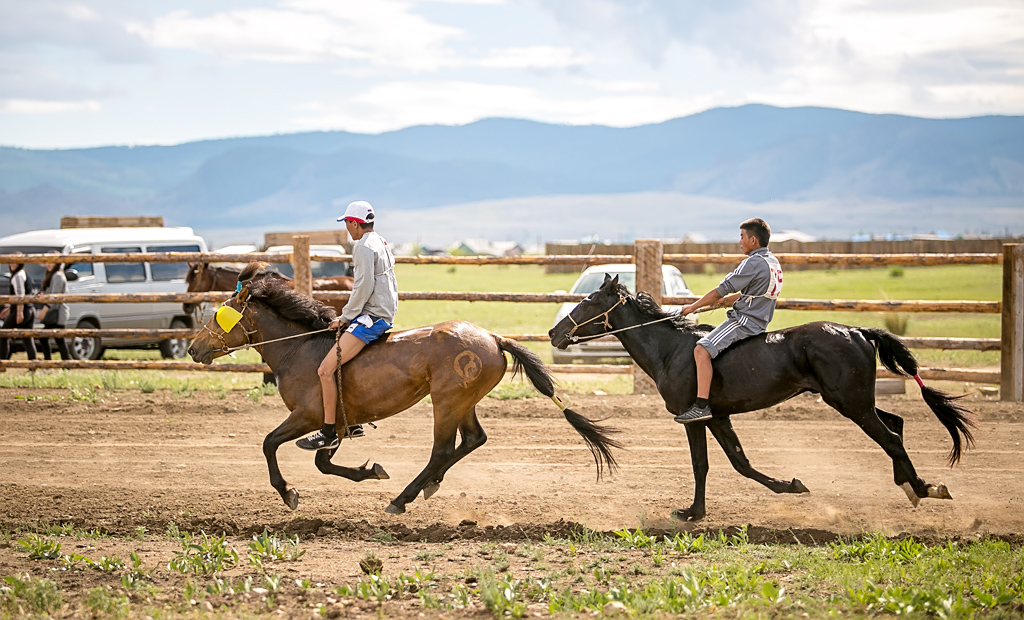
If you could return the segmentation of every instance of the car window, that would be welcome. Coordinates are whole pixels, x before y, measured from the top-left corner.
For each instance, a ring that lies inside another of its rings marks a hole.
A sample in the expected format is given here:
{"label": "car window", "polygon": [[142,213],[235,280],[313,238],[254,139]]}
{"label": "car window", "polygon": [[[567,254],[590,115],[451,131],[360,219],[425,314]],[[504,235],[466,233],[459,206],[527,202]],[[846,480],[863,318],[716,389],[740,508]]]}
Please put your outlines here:
{"label": "car window", "polygon": [[[146,282],[145,266],[141,263],[111,263],[105,264],[106,279],[108,283],[142,282]],[[141,247],[101,247],[101,253],[141,253]]]}
{"label": "car window", "polygon": [[[153,281],[161,281],[182,280],[184,279],[188,269],[187,263],[150,263],[150,270]],[[148,252],[199,252],[201,248],[196,244],[186,245],[150,246],[146,247]]]}
{"label": "car window", "polygon": [[[66,270],[74,270],[78,275],[79,279],[94,276],[94,272],[93,263],[84,262],[82,263],[74,263],[67,265]],[[92,253],[87,249],[82,250],[74,250],[71,255]]]}
{"label": "car window", "polygon": [[[604,282],[605,272],[594,272],[584,275],[576,284],[571,291],[572,293],[588,295],[599,289]],[[625,273],[611,274],[612,276],[619,275],[619,283],[625,285],[631,294],[635,292],[635,273],[629,272],[623,272]]]}

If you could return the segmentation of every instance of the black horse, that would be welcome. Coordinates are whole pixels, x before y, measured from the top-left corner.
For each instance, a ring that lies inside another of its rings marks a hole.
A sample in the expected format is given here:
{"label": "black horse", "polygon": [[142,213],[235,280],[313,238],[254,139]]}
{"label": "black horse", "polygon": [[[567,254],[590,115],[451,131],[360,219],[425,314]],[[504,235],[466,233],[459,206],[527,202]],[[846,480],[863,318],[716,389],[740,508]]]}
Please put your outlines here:
{"label": "black horse", "polygon": [[[805,493],[810,491],[797,479],[787,481],[771,478],[753,469],[742,450],[728,416],[772,406],[804,392],[819,393],[825,402],[861,427],[893,460],[894,479],[916,507],[921,498],[952,499],[944,485],[930,485],[918,476],[904,448],[902,417],[875,407],[874,394],[876,349],[882,364],[894,373],[918,379],[924,399],[953,439],[949,465],[959,462],[962,450],[973,445],[971,413],[954,402],[958,398],[924,385],[917,375],[917,361],[900,339],[884,330],[849,326],[827,322],[817,322],[750,337],[727,348],[714,362],[710,398],[713,419],[685,425],[695,480],[694,502],[688,509],[677,509],[672,515],[684,520],[699,520],[705,516],[705,486],[708,469],[706,428],[710,430],[738,472],[778,493]],[[636,363],[655,381],[670,413],[683,413],[696,398],[695,345],[711,326],[694,327],[677,316],[666,314],[646,292],[631,296],[625,287],[607,275],[602,287],[583,301],[548,333],[553,346],[563,349],[580,338],[594,337],[613,331]]]}

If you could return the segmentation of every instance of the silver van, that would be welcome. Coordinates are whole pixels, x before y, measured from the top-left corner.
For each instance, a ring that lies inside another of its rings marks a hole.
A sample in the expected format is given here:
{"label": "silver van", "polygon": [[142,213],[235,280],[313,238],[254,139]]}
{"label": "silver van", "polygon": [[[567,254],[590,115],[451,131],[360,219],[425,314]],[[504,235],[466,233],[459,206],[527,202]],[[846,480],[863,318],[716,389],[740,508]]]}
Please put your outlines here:
{"label": "silver van", "polygon": [[[207,252],[206,242],[189,227],[163,227],[127,228],[79,228],[32,231],[0,238],[0,254],[57,252],[66,254],[169,252]],[[68,294],[96,293],[186,293],[184,278],[188,266],[184,263],[82,263],[67,264]],[[181,303],[71,303],[67,327],[98,328],[178,329],[194,327],[193,318],[184,314]],[[157,340],[77,338],[69,339],[69,349],[75,359],[99,359],[106,348],[132,348],[157,346],[165,358],[185,357],[188,339]],[[42,264],[26,264],[25,268],[37,287],[41,285],[45,268]],[[5,278],[0,278],[0,285],[5,285]],[[6,276],[7,266],[2,265]]]}

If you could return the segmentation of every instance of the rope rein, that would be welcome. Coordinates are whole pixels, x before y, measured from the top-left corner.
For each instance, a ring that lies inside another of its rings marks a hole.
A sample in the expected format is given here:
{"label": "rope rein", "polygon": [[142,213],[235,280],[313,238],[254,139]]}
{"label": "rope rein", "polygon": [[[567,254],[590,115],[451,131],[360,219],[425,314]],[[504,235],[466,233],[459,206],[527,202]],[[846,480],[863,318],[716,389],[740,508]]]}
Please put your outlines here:
{"label": "rope rein", "polygon": [[[568,340],[574,344],[580,342],[587,341],[653,324],[678,318],[683,315],[678,313],[643,323],[613,330],[610,329],[611,327],[608,315],[613,310],[619,305],[623,304],[627,298],[620,296],[620,301],[604,312],[581,323],[577,324],[575,320],[571,316],[571,312],[567,317],[573,322],[574,327],[569,333]],[[578,336],[574,334],[579,327],[602,317],[604,318],[604,325],[610,330],[599,334],[587,336]],[[709,306],[697,310],[689,314],[698,314],[719,309],[723,306]]]}

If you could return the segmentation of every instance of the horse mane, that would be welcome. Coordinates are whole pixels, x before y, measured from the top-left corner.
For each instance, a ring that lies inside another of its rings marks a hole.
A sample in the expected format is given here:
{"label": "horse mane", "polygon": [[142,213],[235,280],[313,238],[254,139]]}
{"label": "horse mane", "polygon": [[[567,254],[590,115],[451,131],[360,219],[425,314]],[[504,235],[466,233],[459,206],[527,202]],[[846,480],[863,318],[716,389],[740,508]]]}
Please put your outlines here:
{"label": "horse mane", "polygon": [[694,334],[704,331],[699,327],[685,320],[685,316],[664,311],[648,292],[641,291],[634,295],[630,295],[627,288],[620,283],[617,287],[620,296],[625,296],[634,307],[638,311],[648,320],[654,320],[671,318],[665,322],[680,331]]}
{"label": "horse mane", "polygon": [[238,281],[249,288],[249,299],[257,300],[268,306],[284,319],[306,326],[311,330],[325,329],[336,316],[335,308],[296,292],[284,277],[274,271],[266,271],[267,263],[251,262],[239,274]]}

